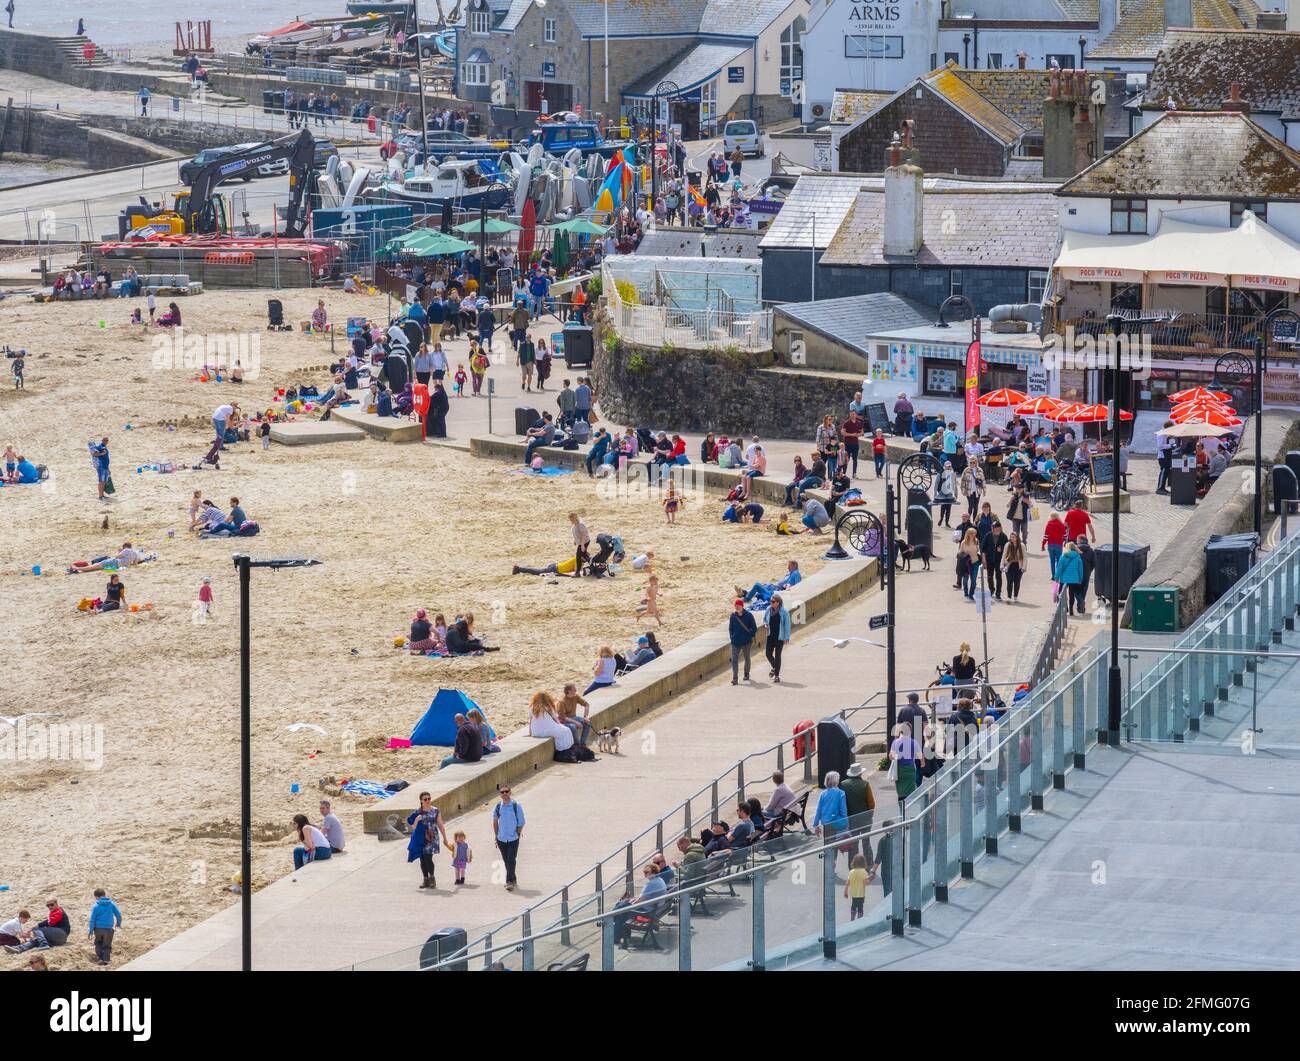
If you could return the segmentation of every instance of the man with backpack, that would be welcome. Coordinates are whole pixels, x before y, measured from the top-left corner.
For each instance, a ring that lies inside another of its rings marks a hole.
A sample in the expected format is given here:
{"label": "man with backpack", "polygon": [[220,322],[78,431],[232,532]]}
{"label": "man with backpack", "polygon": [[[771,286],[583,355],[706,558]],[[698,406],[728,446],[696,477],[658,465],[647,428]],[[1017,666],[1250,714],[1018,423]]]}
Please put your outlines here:
{"label": "man with backpack", "polygon": [[520,804],[512,800],[510,786],[498,787],[500,800],[493,810],[493,828],[495,840],[503,859],[506,871],[506,891],[513,891],[517,885],[516,868],[518,848],[526,820]]}

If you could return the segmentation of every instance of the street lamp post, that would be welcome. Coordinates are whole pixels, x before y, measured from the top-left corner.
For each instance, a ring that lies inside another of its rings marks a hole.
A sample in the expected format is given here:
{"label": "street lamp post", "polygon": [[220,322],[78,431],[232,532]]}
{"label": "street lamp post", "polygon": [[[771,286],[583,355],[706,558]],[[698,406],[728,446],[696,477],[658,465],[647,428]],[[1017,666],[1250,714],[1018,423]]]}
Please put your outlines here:
{"label": "street lamp post", "polygon": [[1253,410],[1255,421],[1254,484],[1254,530],[1257,537],[1262,537],[1263,485],[1262,411],[1263,399],[1263,379],[1268,349],[1276,321],[1283,319],[1291,321],[1296,330],[1296,338],[1300,338],[1300,313],[1280,306],[1266,315],[1256,337],[1253,388]]}
{"label": "street lamp post", "polygon": [[680,93],[678,85],[669,79],[658,83],[652,95],[651,112],[650,156],[651,178],[651,193],[650,212],[652,216],[658,200],[657,135],[660,99],[670,100]]}
{"label": "street lamp post", "polygon": [[252,567],[274,569],[316,566],[321,562],[310,558],[254,561],[248,554],[235,554],[232,558],[238,573],[240,589],[240,696],[241,876],[240,883],[241,905],[241,967],[244,972],[252,971],[252,911],[251,904],[252,880],[251,749],[251,646],[250,623],[250,584]]}
{"label": "street lamp post", "polygon": [[886,513],[882,562],[885,566],[887,619],[886,636],[886,744],[892,741],[897,718],[896,641],[895,629],[896,621],[895,509],[898,503],[888,469],[886,469],[885,484],[885,501]]}

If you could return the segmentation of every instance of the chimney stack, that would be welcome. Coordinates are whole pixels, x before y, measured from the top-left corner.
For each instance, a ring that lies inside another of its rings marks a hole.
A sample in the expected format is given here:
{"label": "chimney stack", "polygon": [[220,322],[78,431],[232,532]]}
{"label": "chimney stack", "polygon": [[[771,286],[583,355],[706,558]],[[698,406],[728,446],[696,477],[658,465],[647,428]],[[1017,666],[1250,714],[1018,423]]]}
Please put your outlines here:
{"label": "chimney stack", "polygon": [[1086,69],[1067,71],[1052,71],[1049,77],[1049,94],[1043,105],[1043,176],[1049,180],[1068,180],[1098,159],[1104,152],[1104,106],[1092,101],[1089,73]]}
{"label": "chimney stack", "polygon": [[1287,15],[1285,11],[1279,10],[1261,11],[1256,14],[1256,29],[1262,30],[1283,31],[1287,29]]}
{"label": "chimney stack", "polygon": [[1027,55],[1024,51],[1019,51],[1017,54],[1018,69],[1022,70],[1026,69]]}
{"label": "chimney stack", "polygon": [[1239,82],[1233,82],[1230,87],[1230,93],[1228,98],[1221,102],[1221,111],[1235,111],[1247,115],[1251,114],[1251,106],[1249,102],[1241,97]]}
{"label": "chimney stack", "polygon": [[1164,7],[1164,25],[1165,29],[1176,28],[1191,28],[1195,25],[1192,13],[1192,0],[1165,0]]}
{"label": "chimney stack", "polygon": [[884,173],[884,228],[883,251],[886,256],[916,257],[923,243],[923,172],[920,167],[902,160],[904,149],[911,147],[911,121],[905,124],[905,141],[900,141],[899,133],[895,135],[889,149],[890,165]]}

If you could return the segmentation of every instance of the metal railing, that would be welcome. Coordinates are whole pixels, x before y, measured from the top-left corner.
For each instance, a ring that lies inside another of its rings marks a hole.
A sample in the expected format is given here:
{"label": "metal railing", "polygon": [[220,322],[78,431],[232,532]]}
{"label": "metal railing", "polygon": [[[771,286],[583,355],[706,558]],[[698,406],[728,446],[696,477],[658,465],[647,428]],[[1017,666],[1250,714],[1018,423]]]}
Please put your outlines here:
{"label": "metal railing", "polygon": [[1031,688],[1036,687],[1052,670],[1068,629],[1068,614],[1067,609],[1068,595],[1062,594],[1056,602],[1052,617],[1028,679]]}
{"label": "metal railing", "polygon": [[[1172,320],[1142,327],[1142,335],[1149,338],[1153,348],[1182,353],[1216,353],[1227,350],[1252,351],[1263,319],[1262,315],[1247,313],[1235,314],[1171,311]],[[1044,320],[1046,331],[1064,334],[1067,327],[1072,327],[1076,336],[1104,336],[1109,331],[1104,313],[1062,316],[1057,306]]]}
{"label": "metal railing", "polygon": [[[1083,767],[1086,753],[1094,745],[1106,689],[1106,655],[1095,648],[1100,638],[1002,719],[979,728],[946,762],[942,770],[908,797],[898,819],[873,828],[868,818],[808,839],[781,837],[745,860],[745,865],[685,884],[667,896],[629,905],[608,901],[627,892],[624,880],[602,892],[591,913],[549,908],[542,913],[564,913],[559,919],[526,914],[524,935],[515,935],[508,924],[498,925],[455,953],[432,960],[417,947],[352,968],[485,968],[515,953],[526,970],[579,957],[584,948],[599,948],[601,970],[616,969],[615,936],[626,917],[671,902],[676,908],[677,951],[656,951],[650,967],[692,969],[697,948],[708,947],[710,965],[745,964],[766,968],[783,957],[833,955],[838,940],[921,925],[923,907],[933,900],[945,901],[952,880],[972,877],[979,854],[996,854],[1001,833],[1019,831],[1024,811],[1042,808],[1050,790],[1063,788],[1069,771]],[[836,911],[840,894],[834,868],[836,852],[865,842],[889,845],[888,867],[881,863],[887,888],[886,901],[858,924],[844,924]],[[737,885],[748,890],[747,946],[698,939],[706,923],[690,910],[702,892],[722,902],[746,898],[736,893]],[[791,939],[790,914],[809,911],[809,888],[778,880],[782,872],[813,857],[822,860],[820,908],[808,931]],[[769,924],[767,910],[777,907],[767,889],[788,885],[777,924]],[[628,967],[647,968],[643,960],[629,956]],[[774,941],[772,928],[788,938]]]}
{"label": "metal railing", "polygon": [[602,267],[602,292],[606,299],[614,331],[624,340],[644,346],[701,349],[709,348],[760,351],[771,349],[773,313],[770,309],[747,312],[730,312],[716,308],[694,310],[667,306],[626,303],[618,292],[615,278],[607,268]]}

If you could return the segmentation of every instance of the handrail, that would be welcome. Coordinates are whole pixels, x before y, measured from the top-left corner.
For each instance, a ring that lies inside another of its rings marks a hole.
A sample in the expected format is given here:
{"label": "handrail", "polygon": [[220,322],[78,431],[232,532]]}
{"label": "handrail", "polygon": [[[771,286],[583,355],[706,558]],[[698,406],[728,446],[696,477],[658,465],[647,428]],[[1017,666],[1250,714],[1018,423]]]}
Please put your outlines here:
{"label": "handrail", "polygon": [[[1015,741],[1017,749],[1023,734],[1079,682],[1084,681],[1097,666],[1099,657],[1094,655],[1091,663],[1029,712],[1034,692],[1014,714],[1009,713],[992,725],[982,728],[977,739],[969,743],[948,762],[958,764],[956,772],[949,766],[941,775],[947,783],[946,791],[936,796],[930,788],[930,798],[906,802],[921,809],[910,817],[904,816],[864,832],[839,832],[816,848],[806,848],[765,863],[761,869],[745,868],[711,877],[706,881],[673,890],[672,897],[691,895],[700,890],[734,882],[813,855],[824,856],[827,851],[835,851],[850,838],[872,837],[920,825],[943,802],[953,798],[978,771],[996,767],[999,755]],[[646,900],[637,900],[615,913],[605,911],[575,920],[571,917],[507,943],[496,944],[488,943],[478,952],[473,949],[483,938],[467,944],[453,956],[422,968],[429,970],[446,968],[501,951],[514,951],[531,947],[538,940],[595,924],[662,901],[663,895]]]}

